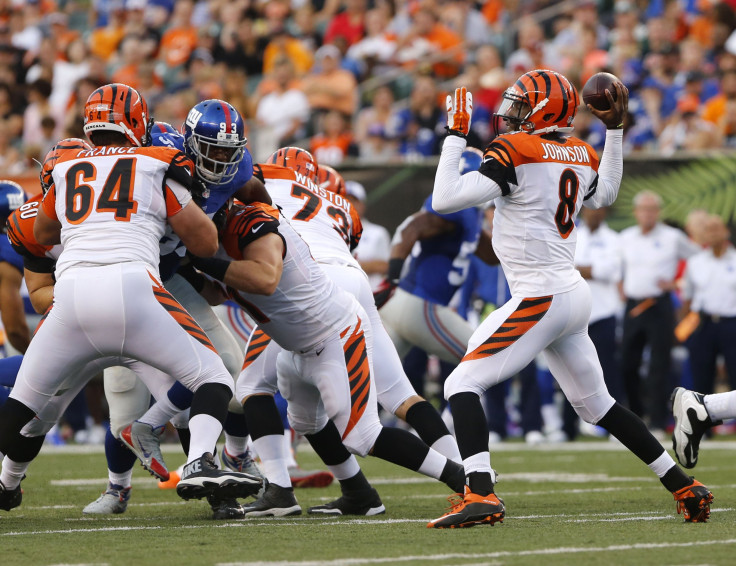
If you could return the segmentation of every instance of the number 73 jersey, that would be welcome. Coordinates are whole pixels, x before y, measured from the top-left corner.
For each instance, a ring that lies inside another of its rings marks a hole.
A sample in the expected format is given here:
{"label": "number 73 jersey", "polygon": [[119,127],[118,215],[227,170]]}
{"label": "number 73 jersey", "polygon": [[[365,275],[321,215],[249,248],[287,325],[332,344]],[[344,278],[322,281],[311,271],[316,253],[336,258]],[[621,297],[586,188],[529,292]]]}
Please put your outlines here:
{"label": "number 73 jersey", "polygon": [[303,175],[285,167],[266,164],[254,165],[254,175],[263,181],[272,200],[293,228],[308,244],[313,257],[318,263],[359,265],[350,252],[358,245],[362,229],[360,218],[348,200],[340,195],[327,191]]}
{"label": "number 73 jersey", "polygon": [[500,135],[487,147],[479,171],[497,183],[501,187],[502,196],[495,199],[496,209],[493,226],[493,248],[501,262],[513,297],[534,297],[564,292],[573,288],[582,278],[574,266],[576,240],[575,219],[585,200],[593,195],[597,187],[599,161],[594,149],[588,144],[574,137],[532,135],[523,132]]}

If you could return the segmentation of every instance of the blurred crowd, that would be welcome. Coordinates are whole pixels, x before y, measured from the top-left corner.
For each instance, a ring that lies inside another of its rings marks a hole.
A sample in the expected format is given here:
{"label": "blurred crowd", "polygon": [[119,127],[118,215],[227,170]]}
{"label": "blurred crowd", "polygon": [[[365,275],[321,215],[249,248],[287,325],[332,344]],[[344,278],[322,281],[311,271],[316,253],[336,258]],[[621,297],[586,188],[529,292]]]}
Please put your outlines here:
{"label": "blurred crowd", "polygon": [[[350,157],[369,163],[418,159],[438,154],[444,131],[444,94],[462,83],[476,96],[471,144],[482,147],[493,135],[492,115],[508,83],[530,68],[551,68],[565,74],[580,88],[595,71],[608,70],[621,78],[631,91],[625,150],[668,153],[736,146],[736,2],[707,0],[566,0],[477,1],[459,0],[0,0],[0,177],[32,174],[35,162],[59,137],[81,136],[80,108],[95,87],[111,81],[128,83],[144,93],[158,120],[180,125],[187,109],[204,98],[226,98],[248,119],[251,151],[259,160],[278,147],[295,142],[310,148],[320,162],[337,164]],[[604,134],[587,113],[579,113],[576,133],[600,148]]]}

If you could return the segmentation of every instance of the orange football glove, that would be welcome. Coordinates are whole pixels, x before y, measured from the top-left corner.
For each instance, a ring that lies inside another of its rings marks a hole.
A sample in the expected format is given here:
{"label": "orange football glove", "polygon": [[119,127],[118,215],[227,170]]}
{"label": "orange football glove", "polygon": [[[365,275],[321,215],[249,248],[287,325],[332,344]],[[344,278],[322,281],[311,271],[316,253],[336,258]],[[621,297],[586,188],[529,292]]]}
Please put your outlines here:
{"label": "orange football glove", "polygon": [[448,114],[448,121],[447,130],[452,134],[464,137],[468,135],[471,121],[473,104],[472,103],[472,94],[466,90],[466,86],[455,89],[454,97],[449,94],[446,99],[446,106]]}

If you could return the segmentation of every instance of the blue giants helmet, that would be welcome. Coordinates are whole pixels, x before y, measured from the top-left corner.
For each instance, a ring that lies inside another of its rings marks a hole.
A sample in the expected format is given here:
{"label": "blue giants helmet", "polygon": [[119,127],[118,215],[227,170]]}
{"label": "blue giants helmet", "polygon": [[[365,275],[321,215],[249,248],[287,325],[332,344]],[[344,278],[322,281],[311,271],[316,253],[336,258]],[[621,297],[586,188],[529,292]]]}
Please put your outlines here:
{"label": "blue giants helmet", "polygon": [[462,154],[459,166],[461,175],[474,171],[478,171],[479,168],[483,160],[483,153],[478,149],[469,146]]}
{"label": "blue giants helmet", "polygon": [[170,124],[166,122],[155,121],[151,130],[151,144],[154,146],[169,147],[179,149],[180,151],[184,151],[184,136]]}
{"label": "blue giants helmet", "polygon": [[8,180],[0,180],[0,221],[3,227],[7,219],[11,213],[26,202],[26,195],[24,190],[18,183]]}
{"label": "blue giants helmet", "polygon": [[216,185],[224,184],[232,180],[244,155],[247,139],[244,134],[244,123],[242,118],[232,105],[222,100],[210,99],[195,105],[189,112],[184,125],[185,151],[194,161],[198,175],[205,182]]}

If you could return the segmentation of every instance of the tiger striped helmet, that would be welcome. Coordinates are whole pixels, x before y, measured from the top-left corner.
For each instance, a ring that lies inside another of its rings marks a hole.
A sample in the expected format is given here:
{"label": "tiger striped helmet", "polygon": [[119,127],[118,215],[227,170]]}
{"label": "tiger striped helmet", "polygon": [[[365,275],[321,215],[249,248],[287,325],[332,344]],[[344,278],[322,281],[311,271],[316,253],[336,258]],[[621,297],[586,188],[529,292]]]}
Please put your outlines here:
{"label": "tiger striped helmet", "polygon": [[84,131],[88,138],[96,131],[105,130],[122,133],[135,146],[143,146],[150,145],[150,131],[153,121],[149,114],[147,103],[137,90],[127,85],[120,83],[111,83],[103,86],[95,90],[88,98],[84,110]]}
{"label": "tiger striped helmet", "polygon": [[290,146],[292,147],[282,147],[272,154],[266,161],[266,163],[286,167],[309,178],[316,183],[319,183],[317,176],[318,167],[315,159],[309,151],[298,147]]}
{"label": "tiger striped helmet", "polygon": [[61,155],[68,151],[92,150],[92,147],[87,142],[79,138],[67,138],[56,143],[47,153],[42,164],[42,168],[39,174],[40,182],[43,194],[47,192],[53,183],[52,174],[53,169]]}
{"label": "tiger striped helmet", "polygon": [[579,97],[576,89],[566,77],[554,71],[541,69],[528,72],[520,76],[513,85],[504,92],[502,102],[496,115],[496,119],[503,119],[515,129],[535,134],[540,134],[556,131],[567,133],[573,130],[572,126],[579,104]]}
{"label": "tiger striped helmet", "polygon": [[322,164],[318,166],[317,175],[317,182],[319,186],[331,192],[344,196],[347,194],[344,178],[332,166]]}

